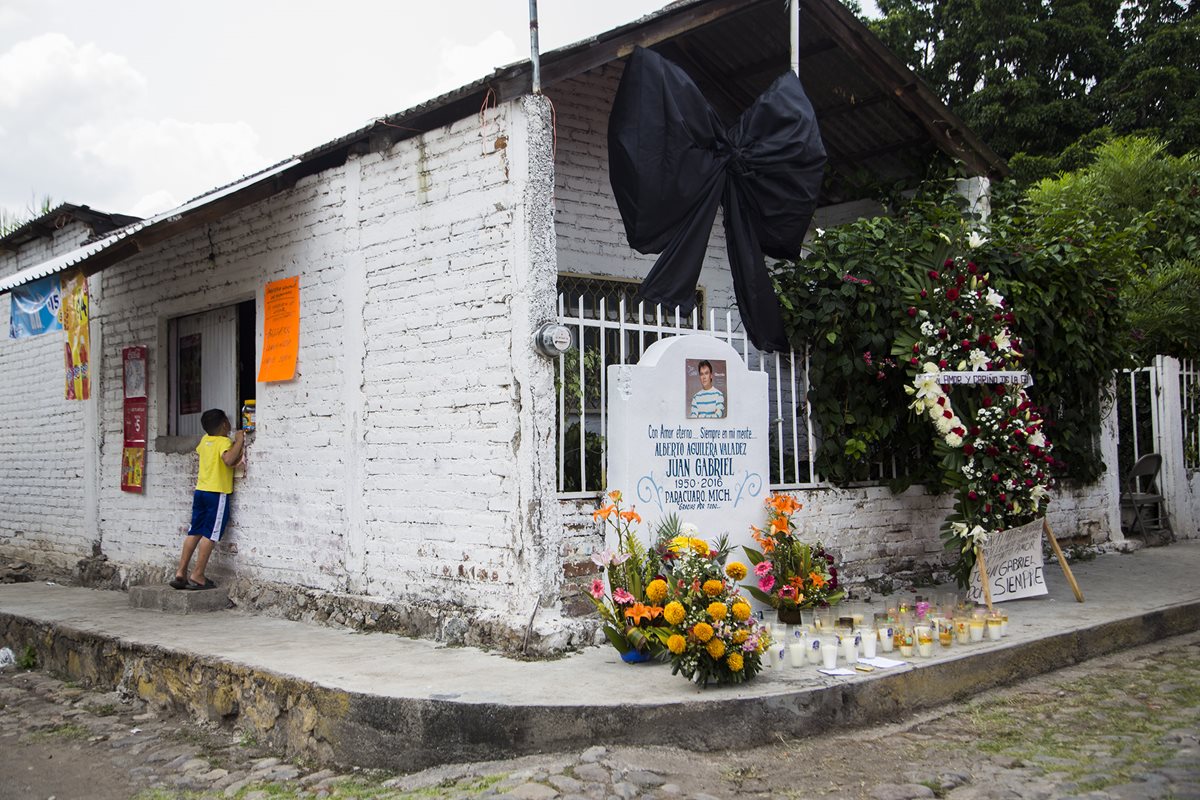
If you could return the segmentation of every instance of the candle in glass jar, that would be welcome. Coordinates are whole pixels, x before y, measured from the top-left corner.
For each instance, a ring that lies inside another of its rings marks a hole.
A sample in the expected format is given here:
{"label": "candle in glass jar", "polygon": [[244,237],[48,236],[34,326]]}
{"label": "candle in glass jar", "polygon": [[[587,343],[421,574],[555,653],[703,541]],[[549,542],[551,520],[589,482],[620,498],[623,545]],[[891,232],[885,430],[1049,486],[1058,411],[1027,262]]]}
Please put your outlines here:
{"label": "candle in glass jar", "polygon": [[971,642],[970,629],[970,619],[956,617],[955,624],[956,637],[959,644],[965,644]]}
{"label": "candle in glass jar", "polygon": [[840,635],[841,655],[848,665],[852,665],[857,661],[858,655],[857,636],[851,631],[845,631]]}
{"label": "candle in glass jar", "polygon": [[942,618],[938,620],[937,631],[939,644],[943,648],[947,648],[951,647],[954,637],[954,626],[952,620],[946,618]]}
{"label": "candle in glass jar", "polygon": [[974,643],[983,641],[985,633],[985,623],[984,619],[972,618],[969,623],[970,629],[970,641]]}
{"label": "candle in glass jar", "polygon": [[1001,624],[1000,633],[1001,637],[1007,636],[1008,630],[1008,620],[1009,620],[1007,612],[1001,610],[1000,614]]}
{"label": "candle in glass jar", "polygon": [[1001,637],[1002,622],[998,614],[994,613],[987,618],[986,623],[986,632],[988,641],[998,641]]}
{"label": "candle in glass jar", "polygon": [[876,653],[878,641],[878,633],[873,627],[857,630],[863,658],[871,659],[876,657]]}
{"label": "candle in glass jar", "polygon": [[792,667],[802,667],[806,662],[807,642],[802,636],[801,638],[792,640],[787,649],[789,662]]}
{"label": "candle in glass jar", "polygon": [[899,650],[902,657],[907,658],[911,658],[914,651],[914,634],[911,629],[903,632],[900,636]]}
{"label": "candle in glass jar", "polygon": [[879,646],[882,651],[886,653],[893,652],[895,643],[893,626],[888,625],[881,626],[878,631],[879,641]]}
{"label": "candle in glass jar", "polygon": [[814,630],[808,638],[808,645],[806,649],[807,659],[810,664],[814,665],[820,663],[821,659],[821,641],[824,634]]}
{"label": "candle in glass jar", "polygon": [[920,656],[926,658],[931,657],[933,653],[933,630],[930,626],[924,625],[915,627],[915,635],[917,646],[917,650]]}
{"label": "candle in glass jar", "polygon": [[821,641],[820,650],[821,658],[825,669],[832,669],[836,667],[838,654],[838,645],[835,637],[827,637]]}

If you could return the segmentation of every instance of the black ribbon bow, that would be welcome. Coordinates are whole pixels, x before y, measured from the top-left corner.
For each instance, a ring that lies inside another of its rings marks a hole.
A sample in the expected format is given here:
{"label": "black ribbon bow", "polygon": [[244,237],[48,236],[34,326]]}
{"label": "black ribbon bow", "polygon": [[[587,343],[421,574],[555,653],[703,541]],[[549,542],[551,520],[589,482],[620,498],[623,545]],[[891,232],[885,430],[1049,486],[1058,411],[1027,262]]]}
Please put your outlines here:
{"label": "black ribbon bow", "polygon": [[786,350],[789,345],[764,254],[783,259],[797,258],[818,200],[826,157],[815,115],[798,77],[790,71],[779,77],[727,131],[690,77],[682,69],[651,50],[634,50],[619,85],[609,123],[610,180],[631,246],[640,253],[662,253],[641,285],[641,298],[691,313],[696,285],[718,206],[723,205],[727,247],[739,312],[752,344],[764,351]]}

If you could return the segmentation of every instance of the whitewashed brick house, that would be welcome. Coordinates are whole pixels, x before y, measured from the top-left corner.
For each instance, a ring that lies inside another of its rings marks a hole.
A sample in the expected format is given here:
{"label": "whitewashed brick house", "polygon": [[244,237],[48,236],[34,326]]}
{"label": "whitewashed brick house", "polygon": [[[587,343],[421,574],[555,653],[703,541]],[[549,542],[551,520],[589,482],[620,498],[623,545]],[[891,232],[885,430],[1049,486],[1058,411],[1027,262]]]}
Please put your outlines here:
{"label": "whitewashed brick house", "polygon": [[[116,584],[165,579],[178,553],[194,481],[196,428],[173,390],[179,338],[199,330],[224,354],[206,368],[204,403],[235,411],[245,396],[258,399],[258,428],[235,496],[234,521],[211,570],[241,604],[279,614],[542,654],[592,640],[577,587],[598,537],[589,517],[597,492],[584,480],[575,492],[560,492],[558,363],[534,351],[533,331],[558,317],[558,284],[611,298],[645,275],[654,258],[630,251],[607,179],[606,121],[625,57],[634,45],[652,46],[690,71],[719,111],[734,114],[788,66],[788,24],[781,0],[683,0],[652,16],[542,58],[544,96],[530,95],[530,65],[519,64],[423,105],[385,119],[163,215],[110,231],[100,217],[65,208],[0,241],[0,290],[74,266],[90,272],[93,400],[63,400],[59,336],[0,342],[0,414],[8,431],[0,440],[0,554],[64,566],[101,553]],[[1002,173],[1004,166],[835,0],[804,3],[800,73],[816,109],[830,154],[831,188],[817,224],[836,224],[861,214],[864,204],[841,203],[842,178],[859,169],[893,179],[940,147],[980,177]],[[861,576],[941,557],[936,530],[946,502],[915,489],[894,498],[882,487],[832,491],[798,475],[789,487],[804,496],[808,520]],[[261,353],[263,285],[299,275],[301,328],[298,376],[287,382],[254,385],[253,353]],[[150,441],[144,494],[120,492],[122,418],[121,351],[132,344],[150,348]],[[1058,503],[1057,526],[1103,539],[1114,533],[1112,485],[1106,484]],[[699,284],[707,314],[738,324],[719,225]]]}

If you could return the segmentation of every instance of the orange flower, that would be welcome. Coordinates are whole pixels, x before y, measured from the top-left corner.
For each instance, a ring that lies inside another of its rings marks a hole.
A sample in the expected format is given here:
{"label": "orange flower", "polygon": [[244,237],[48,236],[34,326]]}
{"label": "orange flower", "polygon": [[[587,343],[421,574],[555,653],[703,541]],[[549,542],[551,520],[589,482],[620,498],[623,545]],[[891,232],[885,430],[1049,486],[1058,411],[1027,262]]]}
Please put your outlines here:
{"label": "orange flower", "polygon": [[788,584],[798,589],[803,587],[803,577],[796,575],[798,576],[794,576],[788,580]]}
{"label": "orange flower", "polygon": [[787,534],[789,530],[789,519],[784,515],[777,515],[771,521],[771,532]]}
{"label": "orange flower", "polygon": [[616,505],[608,505],[603,507],[602,507],[593,512],[593,519],[596,520],[603,519],[607,520],[611,515],[617,511]]}
{"label": "orange flower", "polygon": [[654,606],[648,606],[639,602],[634,604],[625,611],[625,616],[631,619],[635,624],[639,624],[643,619],[652,620],[661,615],[663,611],[662,607]]}
{"label": "orange flower", "polygon": [[642,522],[642,518],[631,508],[629,511],[620,512],[620,517],[627,522],[635,522],[640,524]]}
{"label": "orange flower", "polygon": [[608,493],[608,496],[613,503],[619,503],[622,498],[622,493],[618,490],[613,490]]}
{"label": "orange flower", "polygon": [[802,504],[798,503],[791,495],[775,494],[768,498],[765,502],[779,513],[785,515],[789,515],[803,508]]}
{"label": "orange flower", "polygon": [[725,586],[724,582],[716,579],[709,579],[704,582],[703,589],[706,595],[713,596],[719,595],[724,590]]}
{"label": "orange flower", "polygon": [[809,579],[816,588],[823,588],[827,582],[826,578],[818,572],[812,571],[814,572],[810,572]]}

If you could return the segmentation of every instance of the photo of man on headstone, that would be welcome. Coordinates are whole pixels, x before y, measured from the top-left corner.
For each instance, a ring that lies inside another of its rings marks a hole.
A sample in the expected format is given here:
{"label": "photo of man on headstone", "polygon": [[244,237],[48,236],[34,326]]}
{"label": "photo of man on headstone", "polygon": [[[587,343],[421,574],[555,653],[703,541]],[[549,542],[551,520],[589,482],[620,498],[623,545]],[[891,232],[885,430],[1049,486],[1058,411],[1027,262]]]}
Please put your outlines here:
{"label": "photo of man on headstone", "polygon": [[712,361],[706,360],[686,359],[686,380],[688,419],[720,419],[727,417],[726,394],[726,362],[722,360]]}

